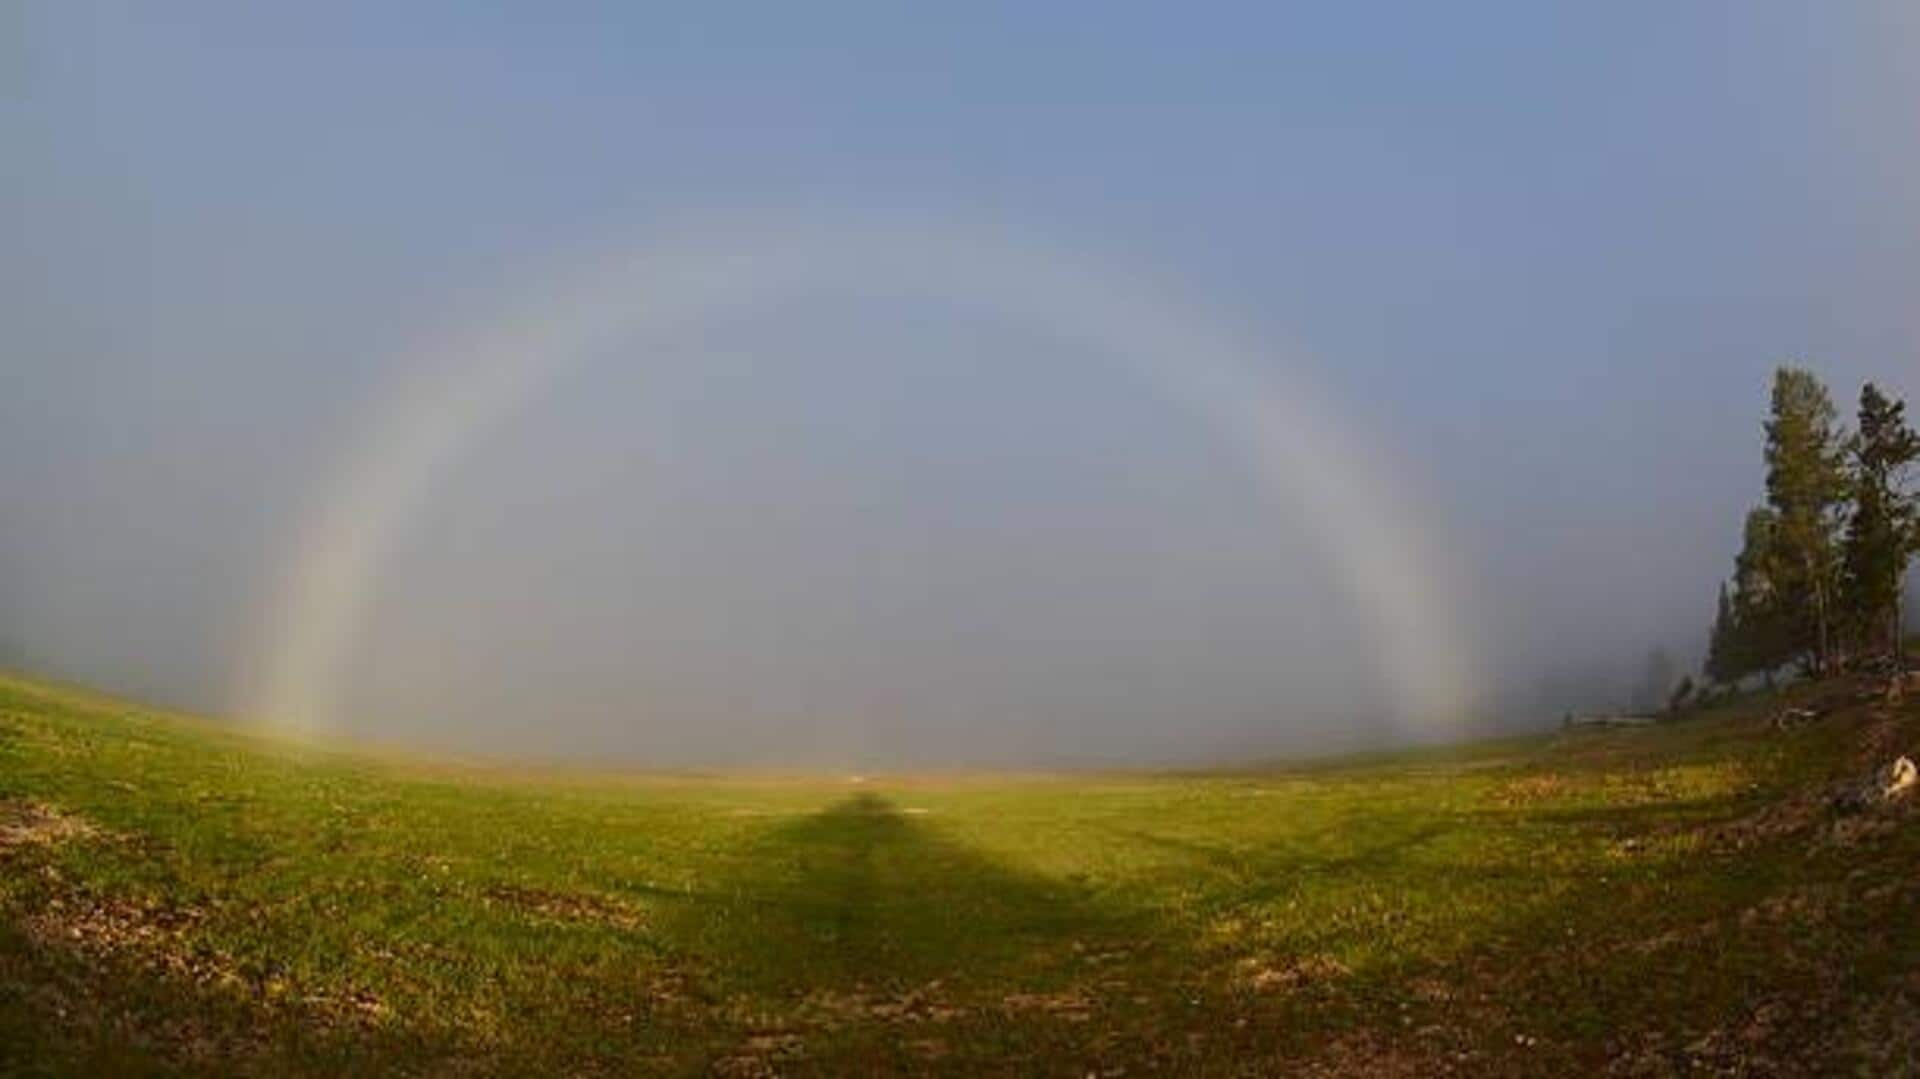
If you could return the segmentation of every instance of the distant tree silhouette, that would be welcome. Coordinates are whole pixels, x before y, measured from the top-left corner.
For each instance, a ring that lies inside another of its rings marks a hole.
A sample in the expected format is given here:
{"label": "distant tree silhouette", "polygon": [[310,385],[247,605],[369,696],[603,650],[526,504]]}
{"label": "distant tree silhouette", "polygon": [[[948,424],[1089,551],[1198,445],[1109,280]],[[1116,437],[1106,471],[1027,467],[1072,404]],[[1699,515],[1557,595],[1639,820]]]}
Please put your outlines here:
{"label": "distant tree silhouette", "polygon": [[1681,677],[1668,696],[1665,703],[1665,711],[1670,714],[1677,714],[1687,707],[1694,699],[1697,685],[1690,674]]}
{"label": "distant tree silhouette", "polygon": [[1641,713],[1652,713],[1662,709],[1674,687],[1677,676],[1677,668],[1671,656],[1663,646],[1656,646],[1650,650],[1645,660],[1641,680],[1634,693],[1632,703],[1634,710]]}

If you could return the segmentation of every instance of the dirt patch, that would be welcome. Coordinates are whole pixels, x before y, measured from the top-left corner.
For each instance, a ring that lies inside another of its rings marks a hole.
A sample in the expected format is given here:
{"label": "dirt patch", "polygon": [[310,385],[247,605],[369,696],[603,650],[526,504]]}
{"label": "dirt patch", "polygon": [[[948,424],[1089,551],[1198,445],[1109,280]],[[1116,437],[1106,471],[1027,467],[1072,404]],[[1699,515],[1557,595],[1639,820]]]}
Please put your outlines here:
{"label": "dirt patch", "polygon": [[1336,980],[1349,974],[1348,968],[1330,955],[1307,955],[1282,958],[1250,957],[1239,962],[1235,968],[1236,981],[1244,987],[1260,993],[1282,993]]}
{"label": "dirt patch", "polygon": [[613,898],[585,893],[573,893],[498,884],[487,888],[483,894],[487,903],[504,905],[543,921],[559,924],[596,924],[635,932],[644,925],[644,912],[639,908]]}
{"label": "dirt patch", "polygon": [[1564,796],[1570,792],[1572,785],[1558,775],[1547,773],[1527,776],[1502,783],[1490,796],[1500,806],[1510,808],[1530,805]]}
{"label": "dirt patch", "polygon": [[80,816],[68,813],[44,803],[27,800],[0,799],[0,855],[15,849],[52,846],[93,837],[102,833],[99,828]]}
{"label": "dirt patch", "polygon": [[1077,992],[1067,991],[1056,993],[1032,993],[1012,994],[1003,998],[1003,1006],[1008,1012],[1016,1014],[1037,1014],[1049,1016],[1068,1022],[1085,1022],[1092,1018],[1094,1010],[1093,1002],[1086,996]]}
{"label": "dirt patch", "polygon": [[[64,985],[55,1016],[64,1021],[94,1014],[97,1022],[137,1029],[138,1037],[171,1058],[202,1061],[251,1059],[266,1052],[272,1023],[291,1020],[309,1031],[339,1031],[361,1036],[391,1019],[391,1008],[376,995],[360,987],[307,988],[267,970],[247,967],[203,938],[200,930],[208,915],[197,906],[97,894],[85,889],[69,889],[47,898],[37,911],[15,923],[39,953],[80,959],[82,975]],[[115,1013],[113,983],[136,976],[179,987],[185,999],[223,1000],[242,1005],[248,1017],[235,1025],[230,1020],[214,1021],[189,1009],[152,1024]]]}
{"label": "dirt patch", "polygon": [[774,1031],[749,1035],[734,1053],[722,1057],[713,1063],[713,1070],[716,1075],[735,1077],[751,1077],[774,1076],[782,1074],[783,1066],[804,1058],[806,1054],[804,1037],[790,1032]]}
{"label": "dirt patch", "polygon": [[199,982],[223,982],[222,969],[231,965],[212,953],[197,953],[183,941],[187,930],[202,919],[198,909],[82,895],[69,895],[50,898],[42,911],[22,921],[29,937],[46,946],[63,946],[95,957],[138,954],[171,973],[184,974]]}
{"label": "dirt patch", "polygon": [[1712,845],[1726,850],[1739,851],[1809,832],[1828,818],[1829,814],[1822,797],[1812,792],[1803,792],[1766,805],[1747,815],[1712,829],[1708,836]]}
{"label": "dirt patch", "polygon": [[1327,1078],[1363,1076],[1372,1079],[1422,1079],[1429,1076],[1455,1074],[1462,1070],[1471,1075],[1473,1069],[1464,1061],[1450,1060],[1434,1053],[1407,1049],[1384,1039],[1364,1034],[1352,1034],[1339,1039],[1330,1046],[1322,1057],[1301,1067],[1297,1074]]}
{"label": "dirt patch", "polygon": [[819,992],[807,997],[805,1011],[828,1026],[865,1022],[900,1024],[923,1023],[944,1023],[966,1016],[967,1009],[945,1002],[939,994],[943,983],[936,981],[903,994],[887,995],[857,993]]}

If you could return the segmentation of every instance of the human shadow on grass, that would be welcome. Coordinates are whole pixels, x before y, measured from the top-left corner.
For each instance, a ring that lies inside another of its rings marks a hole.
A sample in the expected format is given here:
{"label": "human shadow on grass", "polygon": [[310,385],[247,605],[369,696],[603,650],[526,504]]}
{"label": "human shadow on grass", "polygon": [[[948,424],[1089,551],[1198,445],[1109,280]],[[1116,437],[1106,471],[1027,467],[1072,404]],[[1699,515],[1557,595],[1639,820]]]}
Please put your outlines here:
{"label": "human shadow on grass", "polygon": [[690,896],[660,926],[667,940],[722,981],[757,990],[899,989],[956,977],[985,982],[1047,982],[1089,952],[1135,944],[1158,928],[1153,913],[1118,904],[1085,885],[1026,872],[1003,864],[942,834],[937,827],[907,815],[881,795],[864,792],[771,832],[735,857],[730,873]]}

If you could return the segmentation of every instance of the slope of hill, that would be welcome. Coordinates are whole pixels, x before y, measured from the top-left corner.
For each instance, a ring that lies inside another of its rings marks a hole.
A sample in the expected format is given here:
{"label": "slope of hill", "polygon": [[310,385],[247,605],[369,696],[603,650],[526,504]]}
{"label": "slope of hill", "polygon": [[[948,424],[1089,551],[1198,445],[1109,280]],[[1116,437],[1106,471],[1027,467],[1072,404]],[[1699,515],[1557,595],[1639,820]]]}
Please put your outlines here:
{"label": "slope of hill", "polygon": [[[1678,723],[1232,774],[822,778],[643,776],[456,766],[289,745],[37,682],[0,680],[0,1072],[56,1074],[143,1071],[837,1074],[876,1072],[1442,1074],[1920,1071],[1920,797],[1834,798],[1920,741],[1920,707],[1869,700],[1865,683],[1832,684],[1734,703]],[[1819,709],[1820,719],[1782,731],[1770,719],[1787,706]]]}

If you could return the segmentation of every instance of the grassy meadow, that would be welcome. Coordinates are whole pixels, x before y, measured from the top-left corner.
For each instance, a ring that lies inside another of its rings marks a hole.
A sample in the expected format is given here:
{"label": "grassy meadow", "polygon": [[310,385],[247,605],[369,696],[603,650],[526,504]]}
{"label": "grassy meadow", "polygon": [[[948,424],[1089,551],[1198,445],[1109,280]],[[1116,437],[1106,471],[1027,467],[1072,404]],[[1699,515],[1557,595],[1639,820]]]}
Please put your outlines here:
{"label": "grassy meadow", "polygon": [[[1920,1061],[1920,825],[1910,799],[1846,816],[1827,807],[1829,786],[1920,746],[1920,707],[1866,701],[1862,682],[1738,700],[1656,728],[1590,732],[1230,773],[814,777],[631,775],[445,763],[290,744],[35,681],[0,679],[0,1074],[246,1073],[567,1074],[1308,1074],[1345,1075],[1914,1073]],[[1825,718],[1784,734],[1767,717],[1818,693]]]}

